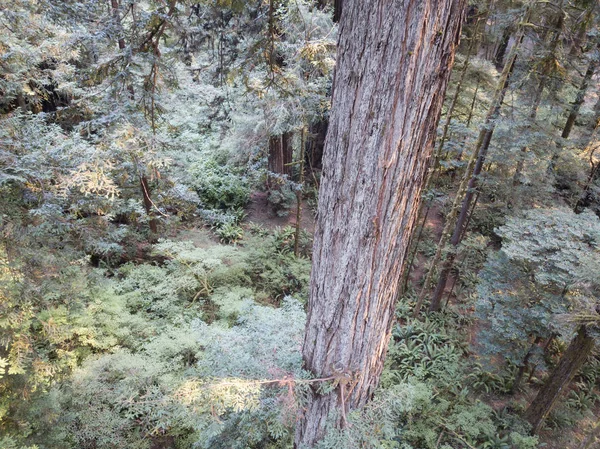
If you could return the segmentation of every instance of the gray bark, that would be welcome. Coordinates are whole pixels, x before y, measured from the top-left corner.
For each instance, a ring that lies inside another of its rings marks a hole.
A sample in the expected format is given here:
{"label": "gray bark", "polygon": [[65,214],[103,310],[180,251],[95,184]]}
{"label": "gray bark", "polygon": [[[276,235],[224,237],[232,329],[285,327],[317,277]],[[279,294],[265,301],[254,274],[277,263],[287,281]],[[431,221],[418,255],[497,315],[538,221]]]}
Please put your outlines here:
{"label": "gray bark", "polygon": [[313,447],[324,435],[328,422],[343,428],[347,411],[364,406],[374,393],[380,377],[393,323],[395,302],[412,231],[418,214],[421,191],[462,21],[464,0],[424,0],[420,1],[348,0],[344,4],[339,36],[337,65],[332,98],[332,111],[325,145],[324,166],[319,195],[318,220],[316,227],[307,324],[303,350],[305,368],[318,378],[334,377],[334,391],[323,395],[313,388],[297,424],[296,447]]}

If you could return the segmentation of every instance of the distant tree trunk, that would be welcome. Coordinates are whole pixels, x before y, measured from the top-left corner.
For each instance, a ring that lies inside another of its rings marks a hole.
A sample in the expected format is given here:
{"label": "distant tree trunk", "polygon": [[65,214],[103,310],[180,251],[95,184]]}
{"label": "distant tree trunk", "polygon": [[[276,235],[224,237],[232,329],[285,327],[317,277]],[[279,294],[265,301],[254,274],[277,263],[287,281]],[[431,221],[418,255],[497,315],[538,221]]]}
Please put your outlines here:
{"label": "distant tree trunk", "polygon": [[346,0],[339,34],[338,55],[332,99],[332,108],[325,148],[323,173],[320,188],[306,331],[302,353],[305,367],[317,378],[330,378],[335,388],[330,393],[320,393],[316,387],[311,389],[297,424],[295,442],[296,448],[313,447],[324,436],[329,417],[337,427],[345,427],[347,411],[362,407],[371,399],[379,381],[393,323],[395,302],[411,235],[418,213],[421,190],[456,46],[459,38],[464,2],[460,0]]}
{"label": "distant tree trunk", "polygon": [[581,84],[562,132],[561,136],[564,140],[568,138],[579,114],[580,109],[583,103],[592,78],[598,65],[598,62],[594,57],[589,64]]}
{"label": "distant tree trunk", "polygon": [[296,257],[299,257],[299,247],[301,227],[302,205],[302,191],[304,183],[305,161],[305,143],[306,129],[304,126],[301,131],[300,154],[298,162],[299,162],[299,181],[300,187],[296,191],[296,219],[295,230],[294,253]]}
{"label": "distant tree trunk", "polygon": [[435,273],[449,239],[452,238],[452,251],[448,254],[438,280],[438,284],[434,292],[430,306],[430,311],[436,311],[440,308],[442,296],[455,256],[455,249],[462,239],[462,234],[468,215],[475,191],[476,182],[482,170],[487,154],[495,127],[495,120],[499,115],[509,83],[510,77],[514,68],[519,46],[523,36],[523,31],[521,27],[516,42],[512,49],[497,85],[495,93],[484,123],[481,127],[478,139],[466,168],[464,175],[456,195],[450,212],[446,218],[446,222],[435,254],[432,260],[424,283],[413,311],[413,316],[417,316],[427,295],[432,287]]}
{"label": "distant tree trunk", "polygon": [[334,0],[334,8],[333,21],[337,23],[338,22],[340,21],[342,12],[343,4],[343,0]]}
{"label": "distant tree trunk", "polygon": [[152,235],[155,236],[158,232],[158,227],[156,218],[153,218],[152,208],[153,204],[150,193],[151,193],[148,181],[146,175],[140,175],[140,182],[143,198],[144,206],[147,214],[150,218],[149,223],[150,230]]}
{"label": "distant tree trunk", "polygon": [[466,74],[467,74],[471,55],[475,45],[475,40],[473,37],[469,44],[464,63],[460,73],[459,79],[456,86],[456,90],[453,96],[447,111],[446,116],[442,130],[442,135],[439,140],[438,147],[434,154],[433,162],[431,165],[426,187],[430,184],[430,179],[435,176],[438,166],[448,134],[449,129],[458,100]]}
{"label": "distant tree trunk", "polygon": [[[561,139],[567,139],[569,137],[579,113],[581,107],[583,103],[592,78],[598,66],[598,62],[594,57],[590,62],[579,88],[574,102],[571,107],[570,112],[561,134]],[[548,169],[549,172],[554,172],[561,148],[562,148],[562,141],[557,141],[556,150],[553,154]]]}
{"label": "distant tree trunk", "polygon": [[21,109],[22,114],[23,113],[27,112],[28,108],[27,109],[27,104],[25,100],[25,98],[21,92],[19,92],[16,97],[18,107],[22,108]]}
{"label": "distant tree trunk", "polygon": [[[152,241],[158,233],[158,223],[152,211],[153,203],[151,196],[151,192],[147,178],[145,175],[139,175],[140,184],[143,202],[145,210],[149,218],[150,238]],[[123,51],[126,47],[126,43],[122,35],[122,26],[119,11],[119,0],[111,0],[111,7],[114,21],[118,31],[118,48]],[[127,90],[131,99],[134,99],[134,89],[132,83],[127,83]],[[154,110],[152,113],[152,125],[153,133],[155,132],[154,123]]]}
{"label": "distant tree trunk", "polygon": [[561,358],[557,366],[528,408],[524,414],[524,418],[531,424],[533,434],[538,432],[544,420],[566,388],[579,370],[583,365],[594,347],[594,342],[593,338],[587,331],[585,326],[580,326],[575,337]]}
{"label": "distant tree trunk", "polygon": [[[561,0],[557,6],[559,10],[553,28],[548,54],[543,60],[539,83],[534,96],[529,116],[529,120],[526,130],[527,132],[534,121],[535,121],[544,90],[550,75],[555,69],[555,53],[561,36],[564,23],[564,13],[562,9],[564,0]],[[521,157],[519,157],[513,178],[513,187],[519,184],[525,160],[525,156],[528,150],[527,146],[521,147]]]}
{"label": "distant tree trunk", "polygon": [[[474,110],[480,85],[480,81],[481,80],[477,79],[472,99],[466,121],[465,126],[467,129],[470,128],[471,122],[474,114]],[[468,135],[465,135],[463,139],[459,154],[457,156],[457,161],[461,161],[464,153],[464,147],[467,145]],[[453,183],[457,173],[457,169],[453,168],[450,175]],[[447,157],[448,151],[447,154],[443,157]]]}
{"label": "distant tree trunk", "polygon": [[[122,26],[120,17],[119,12],[119,0],[111,0],[111,7],[113,16],[119,37],[118,38],[118,47],[121,51],[126,48],[126,44],[124,38],[122,34]],[[129,93],[130,98],[134,99],[134,89],[132,83],[127,83],[127,89]]]}
{"label": "distant tree trunk", "polygon": [[411,271],[413,266],[415,257],[418,251],[418,247],[426,224],[429,213],[431,209],[431,203],[427,202],[423,216],[422,222],[418,232],[417,237],[413,243],[412,238],[411,239],[411,243],[408,248],[412,247],[412,250],[407,258],[408,262],[405,267],[404,272],[403,280],[401,288],[401,294],[403,294],[407,289]]}
{"label": "distant tree trunk", "polygon": [[[535,121],[545,86],[546,79],[544,75],[540,81],[536,90],[533,102],[532,103],[529,116],[529,121],[528,130],[530,127],[532,122]],[[525,156],[528,150],[528,146],[523,146],[521,149],[521,154],[518,159],[513,178],[512,182],[513,186],[517,186],[519,184],[524,166],[526,156]]]}
{"label": "distant tree trunk", "polygon": [[510,39],[512,32],[512,26],[507,26],[504,30],[498,47],[495,54],[493,62],[499,72],[503,67],[504,58],[509,45]]}
{"label": "distant tree trunk", "polygon": [[310,125],[306,144],[306,162],[310,170],[320,170],[322,167],[323,152],[328,125],[328,121],[324,118]]}
{"label": "distant tree trunk", "polygon": [[270,137],[269,141],[268,164],[268,170],[267,185],[269,189],[280,189],[284,181],[281,176],[291,176],[291,165],[293,161],[293,153],[292,140],[293,134],[290,132],[286,132],[280,135]]}
{"label": "distant tree trunk", "polygon": [[542,340],[542,338],[538,336],[534,340],[524,357],[519,367],[511,388],[511,393],[513,394],[517,392],[520,387],[523,378],[526,370],[529,365],[529,361],[535,349]]}
{"label": "distant tree trunk", "polygon": [[122,30],[121,26],[121,22],[119,14],[119,0],[111,0],[111,5],[113,16],[114,21],[115,19],[115,25],[117,26],[119,35],[118,40],[118,46],[121,51],[126,47],[124,38],[121,34]]}

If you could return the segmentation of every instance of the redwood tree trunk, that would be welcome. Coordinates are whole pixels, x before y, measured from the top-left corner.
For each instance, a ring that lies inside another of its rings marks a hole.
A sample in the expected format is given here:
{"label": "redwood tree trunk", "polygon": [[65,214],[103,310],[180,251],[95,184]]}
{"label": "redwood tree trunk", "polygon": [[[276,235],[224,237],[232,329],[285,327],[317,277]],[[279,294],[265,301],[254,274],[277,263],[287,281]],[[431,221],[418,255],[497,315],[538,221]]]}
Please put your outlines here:
{"label": "redwood tree trunk", "polygon": [[343,4],[343,0],[334,0],[334,8],[333,21],[337,23],[338,22],[340,21],[342,12]]}
{"label": "redwood tree trunk", "polygon": [[293,160],[292,133],[286,132],[280,135],[270,137],[269,141],[268,164],[268,169],[269,173],[268,178],[268,185],[269,189],[276,189],[280,187],[282,183],[282,180],[280,176],[289,176],[291,173],[291,164]]}
{"label": "redwood tree trunk", "polygon": [[309,132],[306,144],[306,163],[311,171],[322,169],[322,161],[324,146],[328,125],[328,120],[324,118],[309,126]]}
{"label": "redwood tree trunk", "polygon": [[332,98],[332,109],[326,141],[315,238],[307,324],[303,349],[305,368],[318,378],[333,377],[335,388],[329,393],[320,394],[315,387],[310,393],[306,407],[299,416],[296,433],[296,447],[312,447],[323,437],[329,416],[334,425],[344,427],[346,411],[362,407],[372,397],[380,377],[393,323],[395,301],[413,227],[417,218],[421,190],[462,21],[463,0],[388,1],[384,0],[346,0],[340,28],[337,65]]}
{"label": "redwood tree trunk", "polygon": [[575,375],[583,365],[594,347],[594,341],[592,336],[588,334],[585,326],[580,326],[576,335],[563,355],[559,363],[526,411],[524,417],[532,426],[532,432],[536,434],[539,430],[544,419],[552,409],[556,401],[564,391]]}
{"label": "redwood tree trunk", "polygon": [[494,63],[498,71],[502,70],[503,66],[504,58],[509,45],[510,39],[512,32],[512,26],[507,26],[504,30],[498,47],[495,54],[494,59]]}

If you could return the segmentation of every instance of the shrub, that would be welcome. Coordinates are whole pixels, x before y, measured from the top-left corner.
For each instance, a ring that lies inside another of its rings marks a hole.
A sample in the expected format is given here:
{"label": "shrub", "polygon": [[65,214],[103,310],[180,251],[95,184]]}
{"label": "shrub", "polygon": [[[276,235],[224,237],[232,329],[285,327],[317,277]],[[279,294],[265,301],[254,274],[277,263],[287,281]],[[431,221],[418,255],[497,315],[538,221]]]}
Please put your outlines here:
{"label": "shrub", "polygon": [[191,178],[190,184],[197,192],[203,208],[210,209],[230,210],[244,207],[249,202],[250,190],[248,184],[245,178],[237,174],[229,168],[219,164],[214,161],[210,160],[209,161],[196,163],[191,166],[188,171]]}

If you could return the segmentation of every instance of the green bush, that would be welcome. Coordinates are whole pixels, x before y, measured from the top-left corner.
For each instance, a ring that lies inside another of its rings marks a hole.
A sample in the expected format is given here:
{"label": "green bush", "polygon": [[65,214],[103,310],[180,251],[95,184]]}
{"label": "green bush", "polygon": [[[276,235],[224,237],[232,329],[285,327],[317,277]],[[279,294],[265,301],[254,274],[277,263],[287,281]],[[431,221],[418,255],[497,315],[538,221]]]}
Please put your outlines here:
{"label": "green bush", "polygon": [[243,235],[243,229],[235,223],[231,222],[227,222],[219,226],[216,226],[213,228],[219,239],[222,243],[234,243],[242,239]]}
{"label": "green bush", "polygon": [[191,187],[195,189],[200,199],[202,208],[211,209],[230,210],[244,207],[248,203],[250,196],[250,189],[245,178],[239,175],[226,166],[220,165],[214,161],[194,163],[188,170],[191,179],[190,183]]}

